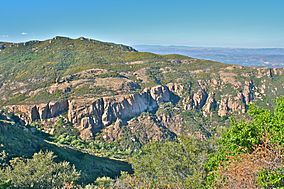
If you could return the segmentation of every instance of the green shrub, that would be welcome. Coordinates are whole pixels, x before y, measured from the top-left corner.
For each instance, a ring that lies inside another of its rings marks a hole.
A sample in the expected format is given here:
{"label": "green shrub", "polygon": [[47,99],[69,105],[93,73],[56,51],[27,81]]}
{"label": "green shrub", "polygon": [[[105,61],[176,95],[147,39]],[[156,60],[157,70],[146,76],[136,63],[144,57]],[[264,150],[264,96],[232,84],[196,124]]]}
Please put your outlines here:
{"label": "green shrub", "polygon": [[266,188],[284,188],[284,167],[273,170],[263,170],[258,173],[258,182],[259,186]]}
{"label": "green shrub", "polygon": [[32,159],[15,158],[10,161],[10,165],[0,170],[1,180],[4,181],[10,181],[12,186],[16,188],[42,188],[47,189],[62,188],[66,184],[70,184],[74,182],[79,178],[80,174],[76,170],[74,166],[72,166],[67,162],[56,163],[54,160],[55,157],[52,152],[40,152],[34,154]]}
{"label": "green shrub", "polygon": [[192,138],[181,137],[178,141],[170,141],[162,143],[155,143],[147,145],[143,147],[141,153],[135,156],[132,161],[134,170],[134,174],[139,180],[143,180],[151,184],[151,187],[156,188],[163,188],[169,186],[173,188],[199,188],[203,186],[203,182],[206,174],[204,168],[204,164],[207,158],[208,149],[206,145],[202,142]]}
{"label": "green shrub", "polygon": [[[219,168],[228,165],[230,158],[235,157],[241,154],[251,154],[258,147],[264,144],[270,146],[271,150],[284,149],[284,136],[283,138],[284,130],[284,96],[276,100],[276,108],[272,111],[254,106],[253,104],[249,109],[250,121],[238,121],[232,120],[229,129],[223,133],[222,137],[218,141],[218,148],[214,154],[210,157],[208,162],[206,168],[208,172],[207,181],[207,186],[212,187],[217,180],[220,179],[220,175]],[[262,172],[261,175],[262,186],[269,185],[269,182],[265,184],[267,180],[262,178],[266,176],[271,175],[266,172]],[[279,167],[274,167],[275,170]]]}
{"label": "green shrub", "polygon": [[55,137],[60,137],[62,135],[67,136],[65,137],[70,136],[79,136],[79,132],[75,129],[71,123],[67,121],[64,117],[59,117],[56,122],[54,127],[54,131],[53,133]]}

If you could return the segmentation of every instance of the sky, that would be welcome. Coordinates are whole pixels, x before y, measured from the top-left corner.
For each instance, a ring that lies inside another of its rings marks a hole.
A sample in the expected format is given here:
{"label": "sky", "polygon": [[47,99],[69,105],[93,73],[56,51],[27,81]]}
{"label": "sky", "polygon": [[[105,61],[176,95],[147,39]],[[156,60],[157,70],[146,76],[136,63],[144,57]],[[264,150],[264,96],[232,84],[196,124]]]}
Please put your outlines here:
{"label": "sky", "polygon": [[82,36],[99,40],[134,45],[148,44],[149,45],[173,45],[229,47],[253,47],[257,48],[268,47],[284,47],[284,0],[0,0],[0,7],[1,12],[0,25],[0,41],[9,41],[16,42],[32,40],[43,40],[59,35],[74,38]]}

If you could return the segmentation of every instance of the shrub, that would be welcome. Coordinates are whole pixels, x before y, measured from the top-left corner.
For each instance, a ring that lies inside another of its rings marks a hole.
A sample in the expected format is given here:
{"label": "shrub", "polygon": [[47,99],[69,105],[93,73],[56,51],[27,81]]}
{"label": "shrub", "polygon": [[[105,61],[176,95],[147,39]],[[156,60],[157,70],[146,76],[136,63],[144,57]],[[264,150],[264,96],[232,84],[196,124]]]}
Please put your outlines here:
{"label": "shrub", "polygon": [[41,152],[34,154],[32,159],[15,158],[10,161],[10,165],[0,170],[1,181],[10,181],[12,186],[16,188],[42,188],[47,189],[62,188],[66,184],[76,182],[80,175],[76,170],[74,166],[72,166],[67,162],[63,162],[57,163],[54,161],[55,155],[51,152]]}
{"label": "shrub", "polygon": [[[279,179],[280,177],[268,172],[260,172],[259,175],[262,178],[255,178],[259,171],[264,170],[278,170],[279,167],[284,160],[283,158],[284,138],[283,136],[284,132],[284,97],[283,97],[276,100],[276,108],[272,111],[254,106],[250,106],[249,110],[250,120],[248,121],[232,121],[230,127],[222,136],[219,140],[217,152],[211,156],[206,166],[208,171],[207,182],[207,187],[216,187],[216,183],[220,187],[227,185],[233,185],[237,187],[246,187],[248,188],[257,187],[257,179],[262,186],[268,186],[276,184],[275,178]],[[279,182],[283,185],[283,181]],[[244,183],[249,184],[245,186]]]}
{"label": "shrub", "polygon": [[203,184],[204,179],[206,174],[204,168],[204,163],[206,162],[208,150],[207,146],[201,141],[197,141],[196,139],[190,138],[181,137],[178,141],[170,141],[162,143],[155,143],[147,145],[143,147],[141,153],[133,158],[133,166],[135,175],[140,181],[145,182],[154,188],[166,188],[170,186],[170,188],[200,188]]}
{"label": "shrub", "polygon": [[53,133],[55,137],[58,137],[62,135],[71,136],[78,136],[79,134],[79,132],[75,129],[71,123],[64,119],[66,118],[62,117],[59,117],[57,121],[56,122],[54,129],[54,132]]}
{"label": "shrub", "polygon": [[274,170],[269,170],[265,169],[259,172],[258,175],[258,182],[259,186],[266,188],[278,188],[283,187],[284,189],[284,167],[280,168],[278,168]]}

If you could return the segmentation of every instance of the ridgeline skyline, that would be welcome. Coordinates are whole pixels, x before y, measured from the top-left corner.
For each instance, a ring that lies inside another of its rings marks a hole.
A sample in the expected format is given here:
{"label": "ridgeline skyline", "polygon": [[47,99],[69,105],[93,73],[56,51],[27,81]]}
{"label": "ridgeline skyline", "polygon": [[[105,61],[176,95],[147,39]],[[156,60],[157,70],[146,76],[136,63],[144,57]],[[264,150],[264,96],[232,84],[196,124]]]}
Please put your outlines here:
{"label": "ridgeline skyline", "polygon": [[223,0],[217,2],[208,0],[201,1],[185,0],[169,1],[171,0],[159,0],[153,1],[147,0],[139,1],[123,0],[119,1],[111,0],[102,1],[98,0],[86,0],[82,1],[76,0],[43,0],[41,1],[29,0],[24,1],[16,0],[1,2],[2,13],[3,17],[0,21],[0,41],[22,42],[32,40],[42,40],[58,36],[64,36],[75,38],[82,36],[89,38],[134,46],[143,44],[150,45],[169,45],[201,47],[221,47],[244,48],[284,48],[284,12],[281,10],[284,5],[284,1],[276,0],[271,1],[259,0],[230,2]]}

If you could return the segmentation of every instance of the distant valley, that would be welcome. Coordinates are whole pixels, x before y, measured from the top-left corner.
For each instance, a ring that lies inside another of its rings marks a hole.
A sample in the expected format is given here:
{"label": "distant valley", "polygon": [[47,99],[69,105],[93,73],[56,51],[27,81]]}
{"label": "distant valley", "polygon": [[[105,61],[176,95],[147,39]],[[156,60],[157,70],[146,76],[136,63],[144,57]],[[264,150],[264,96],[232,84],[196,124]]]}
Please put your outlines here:
{"label": "distant valley", "polygon": [[251,66],[266,67],[275,68],[284,67],[284,48],[229,48],[207,47],[200,47],[178,46],[170,46],[148,45],[137,45],[133,47],[140,51],[146,52],[150,52],[160,54],[180,54],[196,58],[209,60],[221,62],[228,64],[237,64],[243,66]]}

